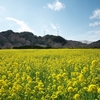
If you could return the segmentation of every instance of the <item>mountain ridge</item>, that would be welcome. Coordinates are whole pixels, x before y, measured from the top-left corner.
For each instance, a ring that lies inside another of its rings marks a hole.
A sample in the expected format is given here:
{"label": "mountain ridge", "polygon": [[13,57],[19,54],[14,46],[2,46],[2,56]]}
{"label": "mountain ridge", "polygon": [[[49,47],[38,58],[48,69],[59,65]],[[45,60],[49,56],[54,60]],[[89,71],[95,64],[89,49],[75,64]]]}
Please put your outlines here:
{"label": "mountain ridge", "polygon": [[14,32],[11,30],[6,30],[8,31],[4,31],[0,32],[0,47],[1,49],[14,48],[100,48],[100,40],[94,42],[87,44],[89,43],[83,43],[79,41],[70,40],[66,40],[66,39],[60,36],[50,35],[48,34],[44,36],[37,36],[30,32]]}

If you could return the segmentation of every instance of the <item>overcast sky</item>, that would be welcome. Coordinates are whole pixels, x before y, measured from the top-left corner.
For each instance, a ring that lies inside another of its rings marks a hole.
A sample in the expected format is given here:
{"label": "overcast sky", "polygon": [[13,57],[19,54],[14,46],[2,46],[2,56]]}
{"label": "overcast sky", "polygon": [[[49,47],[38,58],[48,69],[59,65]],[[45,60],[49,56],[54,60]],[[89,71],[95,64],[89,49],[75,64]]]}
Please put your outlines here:
{"label": "overcast sky", "polygon": [[95,41],[100,39],[100,0],[0,0],[0,32],[3,31],[9,30],[10,29],[14,31],[15,32],[29,31],[38,36],[44,36],[44,30],[46,35],[47,34],[57,35],[57,33],[68,40],[84,40]]}

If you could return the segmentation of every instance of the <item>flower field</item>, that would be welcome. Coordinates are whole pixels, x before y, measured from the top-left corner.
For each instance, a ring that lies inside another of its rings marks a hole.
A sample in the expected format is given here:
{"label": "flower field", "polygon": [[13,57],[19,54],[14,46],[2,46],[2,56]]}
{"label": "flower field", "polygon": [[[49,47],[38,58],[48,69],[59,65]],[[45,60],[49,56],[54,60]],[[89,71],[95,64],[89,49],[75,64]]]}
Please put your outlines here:
{"label": "flower field", "polygon": [[44,49],[24,50],[14,50],[10,49],[12,50],[0,50],[0,100],[100,100],[100,49]]}

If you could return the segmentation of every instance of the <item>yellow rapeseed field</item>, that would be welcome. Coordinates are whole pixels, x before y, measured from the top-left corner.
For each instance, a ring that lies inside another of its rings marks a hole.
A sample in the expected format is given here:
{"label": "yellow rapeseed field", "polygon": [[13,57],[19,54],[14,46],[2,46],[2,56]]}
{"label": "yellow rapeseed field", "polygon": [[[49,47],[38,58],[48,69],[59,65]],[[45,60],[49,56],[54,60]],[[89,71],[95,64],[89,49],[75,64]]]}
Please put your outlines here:
{"label": "yellow rapeseed field", "polygon": [[100,100],[100,49],[44,49],[24,50],[14,50],[11,49],[7,50],[0,50],[0,100]]}

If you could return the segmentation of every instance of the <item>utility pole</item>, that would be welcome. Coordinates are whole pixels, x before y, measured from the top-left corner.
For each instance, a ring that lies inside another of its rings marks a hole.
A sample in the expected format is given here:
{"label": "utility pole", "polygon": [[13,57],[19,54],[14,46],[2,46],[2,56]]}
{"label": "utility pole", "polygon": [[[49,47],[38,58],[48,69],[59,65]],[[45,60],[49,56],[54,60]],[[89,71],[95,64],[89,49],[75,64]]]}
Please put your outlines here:
{"label": "utility pole", "polygon": [[57,37],[59,35],[59,31],[57,31]]}
{"label": "utility pole", "polygon": [[45,35],[45,30],[44,32],[44,37]]}

